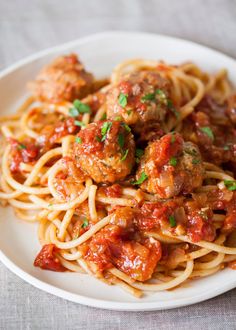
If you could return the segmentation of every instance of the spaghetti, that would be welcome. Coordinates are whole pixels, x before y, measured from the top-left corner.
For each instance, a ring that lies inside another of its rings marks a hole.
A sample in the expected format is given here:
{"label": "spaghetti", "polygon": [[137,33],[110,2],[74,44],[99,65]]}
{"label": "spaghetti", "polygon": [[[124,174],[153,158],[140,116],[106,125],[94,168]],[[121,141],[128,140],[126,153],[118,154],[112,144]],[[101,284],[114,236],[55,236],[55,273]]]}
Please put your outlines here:
{"label": "spaghetti", "polygon": [[27,99],[15,115],[1,117],[2,140],[0,149],[1,159],[0,199],[3,206],[11,205],[19,218],[26,221],[39,223],[38,236],[42,248],[33,264],[47,270],[85,272],[109,284],[115,284],[139,298],[145,291],[157,291],[173,289],[191,279],[208,276],[219,271],[228,265],[236,270],[236,183],[234,176],[236,165],[236,115],[236,98],[225,69],[212,76],[204,72],[194,64],[171,65],[161,62],[140,59],[124,61],[113,70],[110,79],[95,80],[92,74],[87,72],[75,54],[58,58],[43,70],[30,86],[33,96]]}

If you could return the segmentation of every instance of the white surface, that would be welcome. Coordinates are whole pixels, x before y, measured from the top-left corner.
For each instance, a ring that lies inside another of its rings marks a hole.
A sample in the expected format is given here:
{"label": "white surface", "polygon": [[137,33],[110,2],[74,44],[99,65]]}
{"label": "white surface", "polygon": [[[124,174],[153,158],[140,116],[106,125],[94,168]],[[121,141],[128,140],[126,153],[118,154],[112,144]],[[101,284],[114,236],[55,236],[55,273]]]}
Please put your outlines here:
{"label": "white surface", "polygon": [[[38,242],[36,233],[37,225],[25,223],[16,219],[9,208],[2,210],[0,216],[0,231],[1,235],[0,246],[0,259],[11,270],[28,282],[41,289],[69,300],[92,306],[118,310],[151,310],[164,309],[192,304],[212,297],[236,287],[236,279],[234,270],[226,269],[208,278],[190,282],[185,286],[169,292],[161,292],[148,295],[141,299],[135,299],[117,287],[106,285],[89,276],[71,273],[55,273],[41,270],[33,266],[33,261],[40,247]],[[136,33],[113,33],[101,34],[86,38],[45,51],[20,62],[6,70],[0,75],[0,96],[2,108],[13,111],[20,98],[24,98],[26,94],[25,85],[29,80],[33,79],[40,67],[59,54],[64,54],[70,52],[77,52],[88,68],[98,76],[108,75],[116,64],[125,59],[139,57],[150,59],[162,59],[171,63],[177,63],[192,60],[207,71],[215,71],[223,67],[229,70],[231,79],[236,85],[236,66],[234,60],[224,55],[201,46],[181,40],[155,35]]]}

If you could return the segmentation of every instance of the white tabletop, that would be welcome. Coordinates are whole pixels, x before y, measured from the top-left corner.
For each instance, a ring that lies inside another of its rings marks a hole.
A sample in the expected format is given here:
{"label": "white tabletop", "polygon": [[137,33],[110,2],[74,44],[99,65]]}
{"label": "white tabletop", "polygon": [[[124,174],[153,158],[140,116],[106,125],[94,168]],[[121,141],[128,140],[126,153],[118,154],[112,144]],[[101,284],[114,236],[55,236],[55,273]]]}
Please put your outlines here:
{"label": "white tabletop", "polygon": [[[219,50],[236,58],[236,0],[230,0],[144,0],[84,0],[0,0],[0,70],[15,61],[39,50],[75,39],[79,37],[106,30],[127,30],[155,32],[188,39]],[[218,297],[202,303],[184,308],[166,311],[138,313],[108,311],[91,308],[65,301],[36,289],[14,275],[0,263],[0,329],[35,329],[99,329],[103,330],[134,329],[162,329],[166,330],[171,329],[236,329],[236,289]]]}

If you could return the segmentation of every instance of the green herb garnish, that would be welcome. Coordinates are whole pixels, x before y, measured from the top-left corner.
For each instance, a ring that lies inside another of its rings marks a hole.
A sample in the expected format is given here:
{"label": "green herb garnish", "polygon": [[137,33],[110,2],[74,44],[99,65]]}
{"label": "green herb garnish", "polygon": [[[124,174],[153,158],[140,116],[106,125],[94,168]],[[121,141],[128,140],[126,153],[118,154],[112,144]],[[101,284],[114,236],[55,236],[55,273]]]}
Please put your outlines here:
{"label": "green herb garnish", "polygon": [[26,146],[23,144],[19,144],[18,147],[18,149],[26,149]]}
{"label": "green herb garnish", "polygon": [[107,138],[106,137],[110,130],[112,126],[112,122],[104,122],[101,128],[101,131],[102,137],[101,141],[103,141]]}
{"label": "green herb garnish", "polygon": [[101,138],[97,135],[95,137],[96,141],[101,142]]}
{"label": "green herb garnish", "polygon": [[81,144],[82,143],[82,139],[80,137],[76,137],[75,140],[76,143]]}
{"label": "green herb garnish", "polygon": [[176,109],[173,104],[172,100],[168,99],[167,100],[167,106],[173,113],[176,117],[177,118],[179,118],[180,114]]}
{"label": "green herb garnish", "polygon": [[83,103],[79,100],[78,99],[73,102],[73,108],[70,108],[69,111],[69,115],[73,117],[75,117],[79,115],[79,114],[86,113],[91,113],[91,109],[90,109],[89,105]]}
{"label": "green herb garnish", "polygon": [[145,95],[141,98],[141,102],[143,103],[147,101],[151,101],[155,100],[155,93],[149,93]]}
{"label": "green herb garnish", "polygon": [[224,184],[228,190],[233,191],[235,191],[236,189],[236,181],[234,180],[224,180]]}
{"label": "green herb garnish", "polygon": [[140,178],[136,181],[132,182],[133,185],[139,185],[143,183],[148,177],[145,172],[142,172]]}
{"label": "green herb garnish", "polygon": [[139,148],[136,148],[135,155],[137,158],[141,158],[144,153],[144,150]]}
{"label": "green herb garnish", "polygon": [[212,140],[214,140],[214,135],[210,127],[201,127],[200,130],[204,133]]}
{"label": "green herb garnish", "polygon": [[128,115],[129,116],[130,116],[132,112],[132,110],[128,110],[126,111]]}
{"label": "green herb garnish", "polygon": [[121,161],[124,161],[127,157],[129,151],[127,148],[124,152],[122,158],[121,156]]}
{"label": "green herb garnish", "polygon": [[176,226],[176,221],[174,215],[170,215],[169,217],[169,221],[170,225],[172,228]]}
{"label": "green herb garnish", "polygon": [[121,116],[117,116],[113,119],[116,121],[122,121],[122,117]]}
{"label": "green herb garnish", "polygon": [[75,120],[74,123],[76,126],[85,127],[85,124],[81,121]]}
{"label": "green herb garnish", "polygon": [[125,139],[123,134],[121,133],[119,133],[118,136],[118,143],[121,149],[123,149],[125,143]]}
{"label": "green herb garnish", "polygon": [[127,132],[131,132],[131,129],[126,123],[122,123],[122,125],[125,129]]}
{"label": "green herb garnish", "polygon": [[86,228],[89,224],[89,222],[87,218],[84,218],[83,223],[81,227],[84,228]]}
{"label": "green herb garnish", "polygon": [[192,164],[195,164],[193,165],[198,164],[200,163],[200,160],[198,159],[192,159]]}
{"label": "green herb garnish", "polygon": [[177,164],[177,158],[175,157],[171,157],[169,163],[171,166],[176,166]]}
{"label": "green herb garnish", "polygon": [[108,114],[104,113],[101,118],[101,120],[106,120],[107,119],[107,115]]}
{"label": "green herb garnish", "polygon": [[73,103],[74,107],[78,110],[79,113],[91,113],[91,111],[90,106],[86,104],[81,102],[80,100],[76,99]]}
{"label": "green herb garnish", "polygon": [[174,131],[171,136],[171,143],[173,144],[176,140],[174,133]]}
{"label": "green herb garnish", "polygon": [[128,99],[128,95],[123,93],[120,93],[119,98],[118,96],[118,101],[119,105],[123,108],[127,105],[128,100],[126,99]]}

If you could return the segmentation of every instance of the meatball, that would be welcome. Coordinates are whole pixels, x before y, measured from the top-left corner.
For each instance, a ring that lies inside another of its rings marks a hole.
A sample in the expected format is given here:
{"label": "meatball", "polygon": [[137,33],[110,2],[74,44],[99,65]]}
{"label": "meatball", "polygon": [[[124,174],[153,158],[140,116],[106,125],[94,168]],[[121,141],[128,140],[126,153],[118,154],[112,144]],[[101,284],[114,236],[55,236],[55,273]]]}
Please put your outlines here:
{"label": "meatball", "polygon": [[158,123],[164,121],[168,107],[168,98],[170,85],[168,80],[159,75],[157,72],[147,71],[138,71],[125,76],[121,81],[108,92],[106,103],[107,111],[107,117],[110,118],[121,117],[128,125],[132,125],[135,131],[140,133],[142,131],[154,121]]}
{"label": "meatball", "polygon": [[92,74],[86,71],[83,65],[75,54],[70,54],[70,55],[58,57],[50,64],[41,70],[35,81],[29,84],[29,88],[35,97],[39,100],[43,102],[47,102],[58,103],[62,101],[72,101],[78,98],[81,98],[87,95],[90,91],[92,86],[93,80]]}
{"label": "meatball", "polygon": [[184,142],[184,141],[179,133],[173,134],[171,133],[164,136],[159,140],[151,142],[146,149],[144,154],[141,159],[139,167],[136,176],[137,181],[135,183],[141,185],[141,188],[151,193],[157,194],[161,198],[169,198],[176,196],[180,193],[186,194],[191,192],[202,184],[204,172],[201,156],[197,146],[190,142]]}
{"label": "meatball", "polygon": [[75,160],[78,167],[82,169],[84,173],[93,178],[97,183],[101,182],[112,183],[116,181],[124,179],[130,173],[134,163],[134,157],[135,145],[133,136],[128,125],[117,121],[99,121],[90,124],[78,134],[77,141],[74,147]]}
{"label": "meatball", "polygon": [[226,113],[229,117],[232,123],[235,124],[236,124],[236,94],[230,96],[227,102],[227,106]]}

